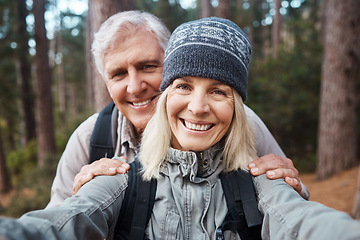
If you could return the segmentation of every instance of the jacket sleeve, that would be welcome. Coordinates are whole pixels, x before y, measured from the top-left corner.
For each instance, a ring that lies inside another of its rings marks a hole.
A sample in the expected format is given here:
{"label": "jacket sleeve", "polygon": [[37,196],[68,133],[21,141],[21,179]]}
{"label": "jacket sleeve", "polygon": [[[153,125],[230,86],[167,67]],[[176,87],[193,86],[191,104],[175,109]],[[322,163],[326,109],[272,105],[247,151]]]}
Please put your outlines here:
{"label": "jacket sleeve", "polygon": [[65,200],[63,204],[57,207],[30,212],[24,215],[19,219],[0,219],[0,236],[6,239],[22,239],[26,240],[41,239],[47,240],[58,239],[63,240],[74,239],[87,239],[102,240],[113,233],[120,211],[125,191],[127,187],[127,174],[118,174],[114,176],[98,176],[88,183],[84,185],[76,195]]}
{"label": "jacket sleeve", "polygon": [[46,208],[57,206],[61,204],[66,198],[71,197],[72,193],[73,181],[77,173],[79,173],[81,169],[84,165],[88,164],[89,160],[89,156],[90,140],[91,136],[98,114],[94,114],[85,121],[75,130],[71,136],[61,157],[57,167],[56,175],[53,182],[51,189],[51,198]]}
{"label": "jacket sleeve", "polygon": [[262,235],[263,239],[281,240],[286,239],[299,239],[315,240],[327,239],[325,240],[338,239],[346,240],[355,239],[360,239],[360,221],[355,220],[345,213],[325,206],[319,203],[305,200],[294,190],[281,179],[275,180],[269,180],[264,174],[254,178],[255,186],[258,192],[259,202],[259,209],[264,215],[263,222]]}

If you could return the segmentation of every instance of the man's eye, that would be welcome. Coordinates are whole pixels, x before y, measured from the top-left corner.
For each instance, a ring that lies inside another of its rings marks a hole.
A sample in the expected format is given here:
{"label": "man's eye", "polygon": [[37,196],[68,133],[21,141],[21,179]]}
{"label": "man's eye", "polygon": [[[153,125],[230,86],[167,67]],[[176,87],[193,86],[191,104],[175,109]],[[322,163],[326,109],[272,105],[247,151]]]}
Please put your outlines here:
{"label": "man's eye", "polygon": [[158,66],[154,65],[145,65],[141,68],[145,71],[152,71],[156,70]]}
{"label": "man's eye", "polygon": [[112,80],[114,78],[119,78],[120,76],[120,78],[125,76],[126,74],[126,72],[125,71],[121,71],[116,73],[112,76]]}

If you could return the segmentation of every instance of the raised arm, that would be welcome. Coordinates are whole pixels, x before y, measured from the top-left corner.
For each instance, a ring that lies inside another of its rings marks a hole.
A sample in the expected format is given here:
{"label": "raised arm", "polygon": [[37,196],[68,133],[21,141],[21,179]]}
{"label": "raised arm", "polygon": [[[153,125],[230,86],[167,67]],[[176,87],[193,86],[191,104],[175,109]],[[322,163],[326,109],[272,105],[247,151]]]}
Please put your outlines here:
{"label": "raised arm", "polygon": [[322,240],[335,239],[350,240],[360,239],[360,222],[353,219],[346,213],[332,209],[316,202],[307,201],[302,198],[285,183],[283,179],[269,180],[264,174],[254,178],[255,186],[258,192],[259,204],[259,210],[264,214],[262,232],[263,239],[270,239],[274,240],[281,239],[311,239]]}
{"label": "raised arm", "polygon": [[99,176],[83,186],[76,196],[66,199],[61,206],[30,212],[24,215],[19,219],[0,219],[0,236],[9,239],[47,239],[58,239],[62,240],[75,239],[99,239],[103,240],[113,233],[120,211],[122,202],[127,185],[127,175],[123,174],[114,176]]}

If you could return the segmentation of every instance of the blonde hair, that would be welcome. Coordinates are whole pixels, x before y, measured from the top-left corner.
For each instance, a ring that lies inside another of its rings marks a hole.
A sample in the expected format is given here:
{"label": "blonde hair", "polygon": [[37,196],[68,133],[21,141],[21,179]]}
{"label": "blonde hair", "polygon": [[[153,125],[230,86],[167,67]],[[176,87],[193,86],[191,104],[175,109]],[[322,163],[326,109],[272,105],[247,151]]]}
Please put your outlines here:
{"label": "blonde hair", "polygon": [[[143,178],[147,180],[160,177],[160,167],[166,158],[166,156],[171,145],[171,131],[167,116],[166,103],[168,92],[171,87],[171,84],[161,95],[158,101],[156,111],[154,115],[147,125],[143,133],[139,155],[139,159],[143,166]],[[232,122],[226,135],[225,144],[223,152],[223,159],[224,171],[226,172],[239,169],[247,169],[247,166],[250,161],[256,158],[256,140],[254,130],[247,120],[243,102],[241,97],[238,92],[233,90],[234,100],[234,113]]]}

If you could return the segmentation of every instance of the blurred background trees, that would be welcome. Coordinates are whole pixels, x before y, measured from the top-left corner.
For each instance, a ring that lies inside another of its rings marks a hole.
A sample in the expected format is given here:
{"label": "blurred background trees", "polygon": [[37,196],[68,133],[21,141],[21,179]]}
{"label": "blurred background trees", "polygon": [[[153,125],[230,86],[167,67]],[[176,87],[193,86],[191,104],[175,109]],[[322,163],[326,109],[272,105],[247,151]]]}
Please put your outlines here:
{"label": "blurred background trees", "polygon": [[0,192],[7,192],[12,188],[16,195],[25,189],[32,189],[28,198],[14,198],[11,209],[0,209],[0,214],[15,216],[32,209],[44,207],[47,202],[57,163],[68,139],[74,129],[91,114],[101,109],[110,99],[105,87],[96,70],[89,50],[93,36],[103,21],[118,11],[136,9],[150,12],[161,18],[171,31],[184,22],[213,15],[231,19],[247,33],[253,48],[249,79],[249,97],[246,103],[259,115],[271,131],[288,157],[292,159],[300,172],[317,172],[318,179],[323,179],[359,163],[357,140],[360,132],[358,128],[360,111],[358,107],[360,43],[359,38],[359,1],[355,0],[207,0],[48,0],[1,0],[0,8],[0,105]]}

